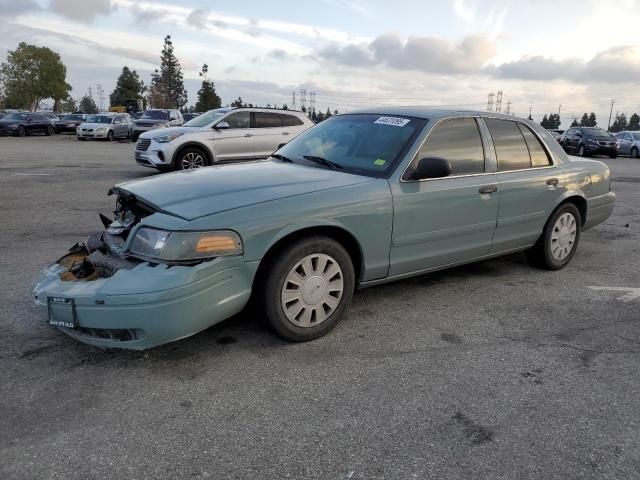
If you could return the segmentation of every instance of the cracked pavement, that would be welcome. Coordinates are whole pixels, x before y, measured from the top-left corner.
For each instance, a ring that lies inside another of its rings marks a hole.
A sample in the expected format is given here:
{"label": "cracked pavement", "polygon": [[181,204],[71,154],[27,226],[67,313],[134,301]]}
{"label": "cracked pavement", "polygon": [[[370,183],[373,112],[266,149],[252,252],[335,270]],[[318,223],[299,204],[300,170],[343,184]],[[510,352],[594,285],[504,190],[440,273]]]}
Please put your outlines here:
{"label": "cracked pavement", "polygon": [[378,479],[417,478],[460,479],[640,479],[640,299],[620,301],[621,292],[588,287],[640,288],[640,161],[626,158],[610,160],[618,202],[613,216],[604,224],[584,233],[575,257],[567,268],[556,273],[534,269],[518,254],[357,292],[348,316],[331,334],[312,343],[285,343],[265,328],[259,312],[242,314],[196,336],[143,353],[99,350],[76,342],[48,326],[30,300],[30,287],[38,271],[72,245],[100,228],[97,212],[110,213],[114,203],[105,193],[112,183],[156,174],[134,164],[130,143],[76,142],[72,136],[0,138],[0,200],[3,229],[0,238],[0,267],[3,289],[0,299],[0,479],[240,478]]}

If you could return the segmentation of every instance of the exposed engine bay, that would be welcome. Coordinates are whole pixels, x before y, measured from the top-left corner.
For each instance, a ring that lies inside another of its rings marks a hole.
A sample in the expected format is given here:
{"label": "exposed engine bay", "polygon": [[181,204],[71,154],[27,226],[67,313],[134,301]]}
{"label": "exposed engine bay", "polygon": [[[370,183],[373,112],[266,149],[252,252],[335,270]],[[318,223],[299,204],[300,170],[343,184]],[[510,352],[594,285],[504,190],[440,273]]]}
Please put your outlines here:
{"label": "exposed engine bay", "polygon": [[124,252],[124,246],[132,229],[141,219],[154,213],[156,210],[137,199],[128,192],[111,188],[108,195],[117,194],[116,204],[113,221],[103,214],[98,214],[105,230],[91,235],[85,243],[77,243],[69,249],[68,253],[55,262],[66,269],[59,275],[62,281],[89,281],[113,276],[118,270],[134,268],[141,260],[131,257]]}

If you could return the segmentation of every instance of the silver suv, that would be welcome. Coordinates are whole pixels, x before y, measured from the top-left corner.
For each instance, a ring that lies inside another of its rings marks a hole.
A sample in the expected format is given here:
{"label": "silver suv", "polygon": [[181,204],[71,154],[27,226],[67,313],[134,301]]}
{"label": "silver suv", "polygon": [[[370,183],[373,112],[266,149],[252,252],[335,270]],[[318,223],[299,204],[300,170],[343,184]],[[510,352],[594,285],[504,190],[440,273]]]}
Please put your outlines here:
{"label": "silver suv", "polygon": [[135,142],[139,135],[147,131],[165,127],[179,126],[183,124],[184,122],[181,112],[176,109],[149,109],[144,111],[140,118],[136,119],[134,122],[132,130],[132,138]]}
{"label": "silver suv", "polygon": [[161,129],[143,133],[138,140],[135,151],[135,159],[138,164],[163,170],[197,168],[214,164],[267,158],[281,145],[287,142],[312,126],[313,122],[302,112],[287,110],[248,108],[219,108],[198,116],[181,127]]}

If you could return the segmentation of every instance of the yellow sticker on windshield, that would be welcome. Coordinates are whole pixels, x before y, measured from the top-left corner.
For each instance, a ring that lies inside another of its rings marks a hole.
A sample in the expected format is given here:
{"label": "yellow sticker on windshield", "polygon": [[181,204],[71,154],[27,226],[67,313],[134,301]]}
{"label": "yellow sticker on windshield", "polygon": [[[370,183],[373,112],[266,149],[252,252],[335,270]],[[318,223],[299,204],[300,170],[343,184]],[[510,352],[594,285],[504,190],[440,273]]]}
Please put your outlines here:
{"label": "yellow sticker on windshield", "polygon": [[380,166],[382,166],[387,162],[383,159],[376,159],[374,162],[375,165]]}

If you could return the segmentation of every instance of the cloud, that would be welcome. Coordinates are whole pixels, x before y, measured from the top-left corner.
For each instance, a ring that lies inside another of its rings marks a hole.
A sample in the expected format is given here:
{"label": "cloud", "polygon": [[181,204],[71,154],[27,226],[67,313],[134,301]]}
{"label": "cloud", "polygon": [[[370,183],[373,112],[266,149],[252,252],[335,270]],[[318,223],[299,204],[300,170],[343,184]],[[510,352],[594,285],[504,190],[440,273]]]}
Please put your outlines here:
{"label": "cloud", "polygon": [[51,0],[50,5],[50,9],[54,12],[71,19],[86,23],[90,23],[99,15],[108,15],[112,12],[113,8],[110,0]]}
{"label": "cloud", "polygon": [[471,73],[480,69],[491,59],[495,52],[495,41],[481,35],[470,35],[457,42],[435,37],[427,37],[411,36],[405,40],[396,34],[388,33],[379,36],[369,43],[351,44],[346,46],[330,45],[317,52],[322,59],[338,64],[359,67],[378,65],[385,65],[392,68],[403,70],[413,70],[431,73],[448,74]]}
{"label": "cloud", "polygon": [[193,10],[192,10],[185,20],[187,24],[199,29],[205,29],[207,26],[207,21],[210,14],[210,10],[205,8],[198,8]]}
{"label": "cloud", "polygon": [[20,1],[12,0],[0,0],[0,17],[15,17],[27,13],[40,11],[42,9],[39,4],[36,3],[32,0],[24,0]]}
{"label": "cloud", "polygon": [[548,57],[537,56],[525,57],[519,60],[489,67],[484,71],[489,75],[500,78],[530,80],[567,80],[579,83],[608,82],[615,83],[627,83],[640,76],[640,47],[633,45],[626,46],[615,46],[598,53],[591,59],[587,61],[579,59],[568,59],[558,60]]}

